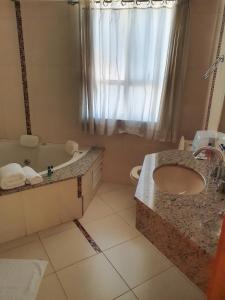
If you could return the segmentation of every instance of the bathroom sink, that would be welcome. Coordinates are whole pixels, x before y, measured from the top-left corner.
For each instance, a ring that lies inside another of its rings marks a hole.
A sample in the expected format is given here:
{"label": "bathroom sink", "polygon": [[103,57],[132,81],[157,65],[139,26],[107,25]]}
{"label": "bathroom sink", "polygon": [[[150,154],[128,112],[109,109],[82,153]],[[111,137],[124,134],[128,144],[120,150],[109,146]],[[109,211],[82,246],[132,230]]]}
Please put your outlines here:
{"label": "bathroom sink", "polygon": [[153,173],[153,178],[155,183],[160,191],[166,192],[172,194],[180,194],[191,195],[200,193],[205,187],[205,181],[203,177],[193,169],[183,166],[168,164],[169,165],[164,165],[155,169]]}

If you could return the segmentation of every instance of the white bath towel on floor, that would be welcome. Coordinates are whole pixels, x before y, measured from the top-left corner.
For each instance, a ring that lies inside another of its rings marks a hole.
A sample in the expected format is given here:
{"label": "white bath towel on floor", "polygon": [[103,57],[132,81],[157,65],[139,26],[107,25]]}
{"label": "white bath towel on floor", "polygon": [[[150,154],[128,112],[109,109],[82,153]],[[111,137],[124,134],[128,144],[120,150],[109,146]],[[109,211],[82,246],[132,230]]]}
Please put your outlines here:
{"label": "white bath towel on floor", "polygon": [[34,300],[36,299],[41,281],[48,263],[47,261],[37,260],[28,260],[0,259],[0,300]]}
{"label": "white bath towel on floor", "polygon": [[43,180],[42,176],[40,175],[34,170],[30,167],[29,166],[25,166],[23,169],[26,179],[26,183],[29,184],[33,185],[41,183]]}
{"label": "white bath towel on floor", "polygon": [[25,146],[23,147],[28,147],[33,148],[38,146],[39,142],[39,138],[38,136],[30,135],[21,135],[20,138],[20,145]]}
{"label": "white bath towel on floor", "polygon": [[68,154],[72,156],[73,154],[79,150],[79,146],[78,143],[77,143],[74,141],[68,140],[65,145],[65,149]]}
{"label": "white bath towel on floor", "polygon": [[12,163],[0,168],[0,187],[5,190],[8,189],[17,188],[15,187],[23,186],[25,183],[26,178],[22,167],[18,164],[16,163]]}

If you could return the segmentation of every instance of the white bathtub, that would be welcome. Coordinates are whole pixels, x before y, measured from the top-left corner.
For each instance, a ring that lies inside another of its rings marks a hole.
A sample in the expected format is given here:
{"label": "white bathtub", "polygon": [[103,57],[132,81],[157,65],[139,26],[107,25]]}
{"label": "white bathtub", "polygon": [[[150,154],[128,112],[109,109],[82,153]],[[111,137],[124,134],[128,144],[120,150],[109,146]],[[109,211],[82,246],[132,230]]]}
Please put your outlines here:
{"label": "white bathtub", "polygon": [[65,167],[73,163],[78,160],[86,154],[89,150],[89,148],[82,149],[77,153],[71,156],[66,152],[64,148],[64,144],[44,143],[35,148],[24,147],[20,145],[19,141],[0,139],[0,167],[10,163],[14,162],[18,163],[23,166],[27,164],[30,166],[41,175],[47,174],[47,166],[53,166],[53,170],[57,170],[61,168]]}

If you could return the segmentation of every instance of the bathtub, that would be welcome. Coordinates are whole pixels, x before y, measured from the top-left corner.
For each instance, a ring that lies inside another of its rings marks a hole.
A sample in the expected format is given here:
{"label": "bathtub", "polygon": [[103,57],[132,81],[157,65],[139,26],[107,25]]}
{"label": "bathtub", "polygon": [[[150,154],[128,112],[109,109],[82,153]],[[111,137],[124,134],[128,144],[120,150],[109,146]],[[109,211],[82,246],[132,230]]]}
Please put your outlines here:
{"label": "bathtub", "polygon": [[77,152],[72,156],[67,153],[64,148],[64,144],[42,143],[38,147],[34,148],[30,148],[26,147],[20,145],[19,141],[15,140],[10,140],[0,139],[0,167],[13,162],[18,163],[22,166],[27,165],[31,167],[41,175],[46,175],[48,166],[53,166],[53,171],[68,166],[78,160],[85,155],[86,155],[90,148],[86,147]]}

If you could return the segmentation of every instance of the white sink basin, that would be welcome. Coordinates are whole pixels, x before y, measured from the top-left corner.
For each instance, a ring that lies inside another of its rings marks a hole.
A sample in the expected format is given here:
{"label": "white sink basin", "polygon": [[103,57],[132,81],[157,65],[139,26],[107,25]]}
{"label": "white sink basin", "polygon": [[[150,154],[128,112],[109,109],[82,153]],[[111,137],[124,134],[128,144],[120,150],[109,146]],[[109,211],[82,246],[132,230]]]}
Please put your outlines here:
{"label": "white sink basin", "polygon": [[180,194],[191,195],[200,193],[205,187],[205,179],[198,173],[194,170],[183,166],[168,164],[169,165],[164,165],[155,169],[153,173],[153,178],[155,183],[160,191],[166,192],[172,194]]}

